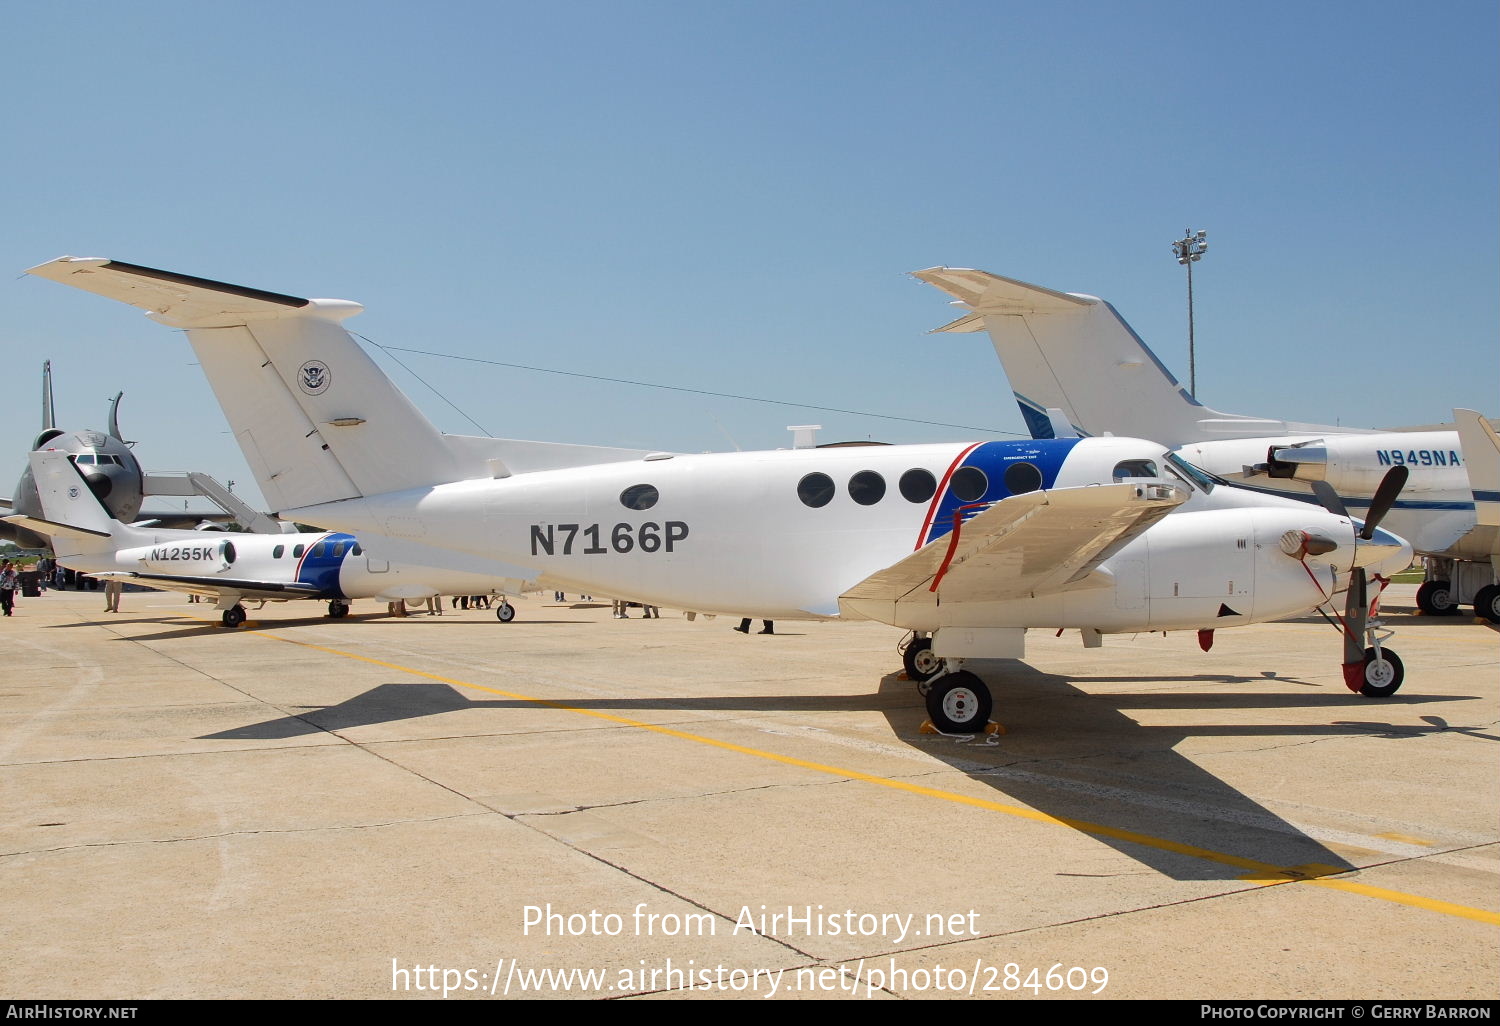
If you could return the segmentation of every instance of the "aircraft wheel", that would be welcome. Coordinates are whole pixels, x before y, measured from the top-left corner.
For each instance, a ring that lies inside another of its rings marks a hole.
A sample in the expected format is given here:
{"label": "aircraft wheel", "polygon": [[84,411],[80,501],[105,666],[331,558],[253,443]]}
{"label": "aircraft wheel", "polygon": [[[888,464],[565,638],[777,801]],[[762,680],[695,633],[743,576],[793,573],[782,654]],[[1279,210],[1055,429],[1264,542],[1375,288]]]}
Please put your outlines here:
{"label": "aircraft wheel", "polygon": [[932,652],[932,638],[914,638],[903,651],[903,662],[908,678],[920,684],[929,681],[942,671],[943,661]]}
{"label": "aircraft wheel", "polygon": [[1443,616],[1456,614],[1460,609],[1453,597],[1449,581],[1428,581],[1420,585],[1415,598],[1420,609],[1428,615]]}
{"label": "aircraft wheel", "polygon": [[934,726],[944,733],[975,733],[983,730],[988,722],[992,707],[992,698],[986,685],[975,675],[966,671],[957,671],[933,680],[926,696],[926,706],[929,717]]}
{"label": "aircraft wheel", "polygon": [[503,623],[508,623],[514,621],[516,614],[516,610],[514,606],[502,599],[500,604],[495,611],[497,619]]}
{"label": "aircraft wheel", "polygon": [[236,628],[242,624],[245,620],[247,615],[245,610],[242,605],[237,604],[229,609],[223,611],[221,618],[223,626],[230,628]]}
{"label": "aircraft wheel", "polygon": [[1476,615],[1495,624],[1500,624],[1500,585],[1489,585],[1480,589],[1476,594],[1474,600],[1474,611]]}
{"label": "aircraft wheel", "polygon": [[337,600],[329,601],[328,616],[332,618],[339,618],[347,616],[350,611],[350,606],[348,602]]}
{"label": "aircraft wheel", "polygon": [[1368,697],[1389,697],[1399,689],[1404,680],[1404,666],[1395,652],[1383,647],[1378,653],[1373,647],[1365,650],[1364,661],[1364,681],[1359,692]]}

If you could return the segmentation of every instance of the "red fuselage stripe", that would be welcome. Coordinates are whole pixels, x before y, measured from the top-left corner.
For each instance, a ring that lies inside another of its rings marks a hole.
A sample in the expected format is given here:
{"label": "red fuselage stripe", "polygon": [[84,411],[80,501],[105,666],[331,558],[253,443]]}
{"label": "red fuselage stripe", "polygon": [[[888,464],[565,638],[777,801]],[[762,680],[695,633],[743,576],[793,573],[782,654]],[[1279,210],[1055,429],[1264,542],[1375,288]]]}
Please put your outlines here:
{"label": "red fuselage stripe", "polygon": [[983,443],[974,443],[960,453],[952,462],[943,477],[931,502],[913,551],[922,548],[933,523],[936,512],[952,476],[960,466],[965,458]]}

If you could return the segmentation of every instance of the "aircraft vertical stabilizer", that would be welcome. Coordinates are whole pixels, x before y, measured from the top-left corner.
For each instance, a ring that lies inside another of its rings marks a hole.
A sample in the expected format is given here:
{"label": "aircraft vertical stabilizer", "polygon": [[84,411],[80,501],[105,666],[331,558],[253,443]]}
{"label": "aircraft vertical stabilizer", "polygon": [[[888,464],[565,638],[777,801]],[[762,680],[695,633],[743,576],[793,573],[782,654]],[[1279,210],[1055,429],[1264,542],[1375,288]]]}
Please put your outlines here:
{"label": "aircraft vertical stabilizer", "polygon": [[460,481],[642,458],[644,451],[441,434],[394,384],[341,325],[364,307],[344,300],[300,298],[101,258],[63,257],[30,269],[29,273],[136,306],[161,323],[184,329],[265,497],[275,511]]}
{"label": "aircraft vertical stabilizer", "polygon": [[131,530],[112,519],[65,451],[57,450],[37,450],[29,454],[29,468],[36,487],[40,517],[16,515],[5,518],[8,523],[40,533],[50,539],[54,553],[60,558],[72,555],[110,551],[118,546],[118,533]]}
{"label": "aircraft vertical stabilizer", "polygon": [[1048,410],[1059,409],[1080,434],[1096,435],[1108,432],[1152,439],[1173,447],[1204,439],[1254,437],[1320,429],[1315,426],[1222,413],[1203,406],[1187,392],[1109,303],[1088,295],[1063,293],[972,269],[937,267],[915,272],[913,276],[955,297],[954,306],[971,312],[935,332],[988,332],[1034,438],[1055,437]]}

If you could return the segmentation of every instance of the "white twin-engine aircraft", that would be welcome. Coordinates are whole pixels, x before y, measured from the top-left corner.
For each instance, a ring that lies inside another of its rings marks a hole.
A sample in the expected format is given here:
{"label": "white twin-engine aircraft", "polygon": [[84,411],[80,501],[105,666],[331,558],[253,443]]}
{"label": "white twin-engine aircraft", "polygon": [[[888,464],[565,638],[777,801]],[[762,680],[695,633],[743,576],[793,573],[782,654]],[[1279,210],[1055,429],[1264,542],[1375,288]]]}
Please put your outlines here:
{"label": "white twin-engine aircraft", "polygon": [[[156,589],[203,595],[214,599],[225,627],[235,628],[246,620],[243,600],[326,600],[330,618],[347,616],[351,599],[414,600],[442,594],[486,594],[496,591],[519,591],[520,579],[502,580],[466,572],[400,565],[368,555],[354,537],[346,533],[228,534],[222,531],[180,530],[130,526],[111,518],[66,450],[41,450],[30,453],[30,469],[42,510],[40,517],[21,515],[5,517],[6,522],[51,538],[54,554],[65,567],[105,579],[123,580]],[[496,615],[504,623],[514,618],[514,607],[502,599]]]}
{"label": "white twin-engine aircraft", "polygon": [[1303,614],[1346,590],[1344,674],[1351,689],[1373,697],[1393,694],[1403,679],[1400,660],[1380,643],[1366,577],[1402,570],[1412,557],[1408,544],[1376,526],[1401,486],[1394,477],[1365,522],[1286,500],[1247,493],[1217,482],[1147,441],[1115,437],[685,455],[446,435],[437,432],[343,329],[341,322],[363,308],[347,301],[301,299],[103,259],[64,257],[29,272],[131,304],[187,334],[269,503],[285,518],[366,536],[391,535],[536,568],[547,586],[622,597],[686,610],[777,619],[870,618],[914,632],[905,652],[907,670],[925,685],[928,713],[941,730],[968,732],[988,722],[992,697],[966,660],[1021,657],[1027,628],[1076,628],[1090,648],[1106,633],[1190,629],[1207,648],[1215,629]]}

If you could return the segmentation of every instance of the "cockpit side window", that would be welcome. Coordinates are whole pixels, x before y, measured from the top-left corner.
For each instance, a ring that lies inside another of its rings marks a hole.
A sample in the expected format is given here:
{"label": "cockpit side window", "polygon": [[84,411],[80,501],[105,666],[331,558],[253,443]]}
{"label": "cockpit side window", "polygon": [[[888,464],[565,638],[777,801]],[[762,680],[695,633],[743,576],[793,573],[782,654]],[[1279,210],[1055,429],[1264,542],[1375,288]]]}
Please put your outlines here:
{"label": "cockpit side window", "polygon": [[1155,461],[1147,459],[1132,459],[1122,461],[1115,466],[1113,476],[1116,481],[1121,481],[1132,478],[1155,478],[1159,476]]}

